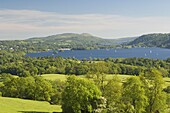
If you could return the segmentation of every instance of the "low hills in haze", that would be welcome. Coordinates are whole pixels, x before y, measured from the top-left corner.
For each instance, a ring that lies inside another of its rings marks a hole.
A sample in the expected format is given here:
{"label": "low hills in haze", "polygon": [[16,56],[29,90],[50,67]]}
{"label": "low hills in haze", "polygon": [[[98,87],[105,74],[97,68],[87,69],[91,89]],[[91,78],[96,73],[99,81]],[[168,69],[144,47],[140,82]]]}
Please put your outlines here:
{"label": "low hills in haze", "polygon": [[76,50],[79,49],[79,50],[88,49],[107,48],[112,48],[116,46],[117,44],[121,44],[128,41],[133,39],[134,38],[128,38],[128,40],[126,38],[118,39],[104,39],[99,37],[93,36],[89,34],[85,33],[81,34],[69,33],[63,33],[65,34],[61,34],[44,37],[40,37],[32,38],[25,40],[20,40],[4,41],[0,41],[0,49],[3,50],[13,50],[18,51],[20,50],[26,52],[32,52],[43,51],[56,50],[62,48],[68,48]]}
{"label": "low hills in haze", "polygon": [[82,49],[86,49],[84,48],[88,49],[88,47],[91,47],[106,46],[115,44],[115,41],[112,39],[105,39],[98,37],[96,37],[86,33],[81,34],[67,33],[63,33],[65,34],[54,35],[46,37],[41,37],[28,39],[27,41],[29,41],[33,43],[35,43],[50,44],[63,48],[67,48]]}

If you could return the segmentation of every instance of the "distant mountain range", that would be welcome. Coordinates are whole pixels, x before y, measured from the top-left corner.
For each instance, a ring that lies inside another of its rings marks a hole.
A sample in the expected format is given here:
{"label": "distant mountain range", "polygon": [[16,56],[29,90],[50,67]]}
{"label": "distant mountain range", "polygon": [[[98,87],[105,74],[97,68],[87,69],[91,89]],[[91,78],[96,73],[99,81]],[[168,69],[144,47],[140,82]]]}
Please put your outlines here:
{"label": "distant mountain range", "polygon": [[128,43],[127,45],[129,45],[133,47],[157,47],[166,48],[170,48],[170,33],[163,34],[159,33],[154,33],[156,34],[151,34],[143,35]]}

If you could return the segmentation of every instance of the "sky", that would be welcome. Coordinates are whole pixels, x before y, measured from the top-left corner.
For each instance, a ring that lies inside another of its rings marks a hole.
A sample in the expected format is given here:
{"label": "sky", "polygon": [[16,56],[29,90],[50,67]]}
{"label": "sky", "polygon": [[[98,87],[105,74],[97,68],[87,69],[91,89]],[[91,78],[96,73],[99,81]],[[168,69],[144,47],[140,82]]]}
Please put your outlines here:
{"label": "sky", "polygon": [[0,0],[0,40],[20,40],[35,37],[40,37],[64,33],[89,33],[96,36],[109,39],[129,37],[139,36],[144,34],[155,33],[170,33],[170,0]]}

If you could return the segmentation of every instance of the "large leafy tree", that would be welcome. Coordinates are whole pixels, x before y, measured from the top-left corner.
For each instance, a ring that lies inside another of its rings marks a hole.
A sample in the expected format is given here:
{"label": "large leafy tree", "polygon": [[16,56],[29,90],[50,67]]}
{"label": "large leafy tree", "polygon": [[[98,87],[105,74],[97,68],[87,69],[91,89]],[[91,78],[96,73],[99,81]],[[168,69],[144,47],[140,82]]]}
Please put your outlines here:
{"label": "large leafy tree", "polygon": [[148,100],[146,95],[145,94],[145,90],[141,81],[139,77],[130,77],[123,85],[123,92],[122,97],[123,103],[125,106],[125,111],[123,112],[132,113],[130,112],[135,113],[141,113],[145,112],[145,109],[148,104]]}
{"label": "large leafy tree", "polygon": [[80,112],[90,113],[94,111],[97,107],[96,105],[98,100],[101,96],[102,95],[99,89],[98,88],[93,82],[86,79],[80,78],[74,77],[76,76],[72,76],[67,78],[67,85],[62,95],[62,108],[64,113],[82,113]]}
{"label": "large leafy tree", "polygon": [[119,109],[121,103],[120,102],[122,90],[121,81],[117,76],[114,76],[113,79],[109,80],[105,86],[104,89],[105,89],[103,95],[107,100],[107,104],[108,112],[112,112],[116,113],[116,112],[120,111],[120,107]]}
{"label": "large leafy tree", "polygon": [[149,103],[147,107],[147,113],[152,113],[157,111],[161,112],[165,112],[164,111],[166,107],[166,94],[163,90],[164,80],[163,82],[162,74],[158,71],[155,69],[149,69],[148,71],[144,73],[144,75],[140,78],[144,78],[142,79],[145,84],[146,93],[149,100]]}
{"label": "large leafy tree", "polygon": [[106,78],[106,74],[104,74],[108,72],[108,68],[107,63],[103,62],[99,62],[92,64],[92,66],[90,67],[90,71],[87,75],[86,77],[88,78],[92,78],[95,83],[100,89],[102,92],[103,93],[105,89],[104,87],[105,85]]}
{"label": "large leafy tree", "polygon": [[52,87],[53,89],[50,102],[52,104],[60,104],[61,106],[62,98],[62,93],[65,88],[65,81],[59,80],[54,80],[56,81],[51,81]]}
{"label": "large leafy tree", "polygon": [[34,99],[37,100],[44,100],[49,101],[50,99],[50,98],[52,91],[52,85],[47,81],[41,77],[35,77],[35,86],[36,86],[34,90]]}

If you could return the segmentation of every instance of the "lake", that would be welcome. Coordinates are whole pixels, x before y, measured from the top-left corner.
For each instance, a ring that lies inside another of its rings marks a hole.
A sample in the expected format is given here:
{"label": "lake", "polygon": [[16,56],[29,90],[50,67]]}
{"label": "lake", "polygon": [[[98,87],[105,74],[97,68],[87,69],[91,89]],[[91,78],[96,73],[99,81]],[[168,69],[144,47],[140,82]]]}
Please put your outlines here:
{"label": "lake", "polygon": [[25,56],[35,57],[39,57],[52,56],[56,57],[57,56],[61,56],[65,58],[69,58],[67,57],[81,59],[87,58],[85,59],[94,58],[110,58],[108,57],[115,58],[130,58],[134,57],[139,58],[143,58],[160,59],[168,59],[166,58],[170,57],[170,49],[158,48],[132,48],[128,49],[104,49],[86,50],[66,50],[62,52],[57,52],[55,55],[53,51],[46,52],[30,53],[29,53]]}

